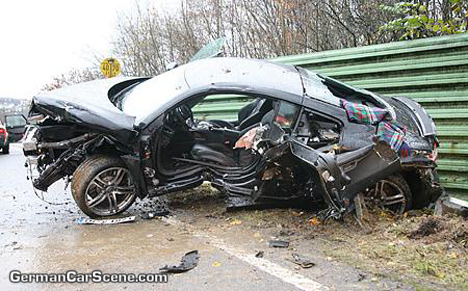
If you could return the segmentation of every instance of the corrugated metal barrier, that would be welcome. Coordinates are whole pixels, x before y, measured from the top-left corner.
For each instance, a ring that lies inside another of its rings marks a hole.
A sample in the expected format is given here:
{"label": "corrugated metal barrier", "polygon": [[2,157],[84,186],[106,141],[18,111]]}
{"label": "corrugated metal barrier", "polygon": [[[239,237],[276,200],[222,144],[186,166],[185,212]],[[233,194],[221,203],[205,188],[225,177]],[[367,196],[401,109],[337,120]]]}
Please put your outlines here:
{"label": "corrugated metal barrier", "polygon": [[[397,42],[386,44],[290,56],[273,59],[276,61],[299,66],[337,79],[358,87],[364,88],[386,96],[408,96],[423,105],[436,122],[441,147],[439,151],[439,166],[438,170],[441,176],[441,181],[449,193],[468,200],[468,33],[453,36],[437,37],[418,40]],[[213,119],[232,117],[245,103],[246,99],[239,96],[213,96],[194,110],[197,115],[207,115]]]}

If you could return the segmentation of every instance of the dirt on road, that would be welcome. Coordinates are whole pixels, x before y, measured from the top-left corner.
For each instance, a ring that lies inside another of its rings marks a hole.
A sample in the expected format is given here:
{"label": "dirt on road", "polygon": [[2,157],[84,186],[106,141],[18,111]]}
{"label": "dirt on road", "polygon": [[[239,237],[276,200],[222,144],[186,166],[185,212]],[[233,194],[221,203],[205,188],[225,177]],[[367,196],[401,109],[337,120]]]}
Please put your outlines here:
{"label": "dirt on road", "polygon": [[366,218],[367,222],[363,228],[353,215],[349,215],[342,221],[330,221],[324,222],[317,219],[312,211],[297,209],[277,209],[226,211],[222,195],[208,186],[203,186],[196,190],[178,194],[170,199],[169,205],[179,219],[188,224],[215,234],[219,237],[231,238],[236,241],[240,237],[250,237],[253,242],[257,242],[257,249],[251,251],[268,250],[264,242],[273,239],[290,241],[290,248],[282,257],[287,261],[292,253],[299,253],[308,256],[343,263],[357,267],[372,275],[371,280],[377,281],[383,278],[401,281],[414,287],[418,290],[468,290],[468,222],[460,217],[445,217],[433,216],[429,210],[407,212],[402,216],[397,216],[378,210],[371,211]]}

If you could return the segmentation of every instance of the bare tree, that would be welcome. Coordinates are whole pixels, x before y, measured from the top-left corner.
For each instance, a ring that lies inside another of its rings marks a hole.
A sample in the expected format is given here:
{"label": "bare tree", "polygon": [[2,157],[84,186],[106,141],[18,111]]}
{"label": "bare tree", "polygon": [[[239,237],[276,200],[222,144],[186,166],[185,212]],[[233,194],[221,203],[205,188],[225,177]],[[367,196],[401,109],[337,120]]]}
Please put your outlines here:
{"label": "bare tree", "polygon": [[67,73],[54,77],[52,81],[41,88],[41,90],[46,91],[51,91],[63,87],[70,85],[88,81],[104,78],[103,74],[99,70],[90,68],[86,68],[81,70],[75,69],[72,70]]}
{"label": "bare tree", "polygon": [[124,75],[154,75],[162,72],[168,63],[175,61],[185,64],[205,43],[224,35],[228,40],[224,54],[231,56],[263,58],[304,53],[387,42],[395,38],[391,33],[382,31],[378,28],[392,18],[391,11],[380,10],[379,5],[393,5],[396,0],[192,0],[182,2],[180,8],[171,14],[158,12],[154,7],[137,7],[136,12],[121,16],[114,44],[114,53],[124,62]]}

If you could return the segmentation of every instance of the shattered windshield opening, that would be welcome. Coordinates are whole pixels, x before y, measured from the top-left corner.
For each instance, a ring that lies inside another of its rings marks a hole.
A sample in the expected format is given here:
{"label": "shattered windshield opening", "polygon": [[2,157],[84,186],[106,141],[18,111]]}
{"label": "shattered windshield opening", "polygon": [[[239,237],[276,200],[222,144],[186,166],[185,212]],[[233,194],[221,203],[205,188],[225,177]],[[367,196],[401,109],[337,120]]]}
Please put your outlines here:
{"label": "shattered windshield opening", "polygon": [[183,68],[178,68],[152,78],[135,86],[125,93],[120,100],[119,108],[126,114],[136,117],[135,124],[138,124],[148,116],[177,96],[181,94],[189,88],[185,81]]}
{"label": "shattered windshield opening", "polygon": [[382,106],[370,93],[363,89],[356,88],[332,78],[326,77],[320,75],[316,75],[321,78],[324,85],[331,91],[333,95],[339,98],[344,99],[347,101],[354,102],[373,107],[385,108],[385,106]]}
{"label": "shattered windshield opening", "polygon": [[118,93],[114,99],[111,99],[111,101],[116,107],[122,111],[123,111],[122,106],[123,101],[126,99],[126,98],[132,91],[137,85],[141,84],[146,81],[142,81],[144,82],[133,84],[125,88],[120,92]]}
{"label": "shattered windshield opening", "polygon": [[339,96],[335,96],[330,89],[326,86],[323,78],[316,74],[312,72],[307,71],[303,70],[307,73],[302,77],[306,94],[311,97],[337,106],[340,106]]}
{"label": "shattered windshield opening", "polygon": [[306,94],[311,97],[337,106],[341,106],[341,99],[373,107],[385,108],[371,93],[363,89],[356,88],[337,80],[308,71],[304,70],[305,74],[302,75]]}

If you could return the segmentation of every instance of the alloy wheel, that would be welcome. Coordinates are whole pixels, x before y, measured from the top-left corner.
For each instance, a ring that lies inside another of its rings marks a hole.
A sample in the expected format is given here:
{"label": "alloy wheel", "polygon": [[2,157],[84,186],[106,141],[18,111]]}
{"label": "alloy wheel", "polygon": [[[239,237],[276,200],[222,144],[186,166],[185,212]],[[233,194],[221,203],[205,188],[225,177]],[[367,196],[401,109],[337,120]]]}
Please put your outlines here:
{"label": "alloy wheel", "polygon": [[371,207],[378,207],[383,209],[387,209],[396,214],[402,214],[405,210],[408,202],[404,192],[402,188],[394,182],[387,180],[381,180],[375,184],[372,188],[367,189],[364,193],[364,199],[367,205]]}
{"label": "alloy wheel", "polygon": [[119,213],[125,210],[134,200],[136,193],[133,180],[128,169],[121,167],[111,167],[102,171],[95,176],[87,186],[85,194],[85,202],[87,206],[91,211],[100,216],[107,216]]}

